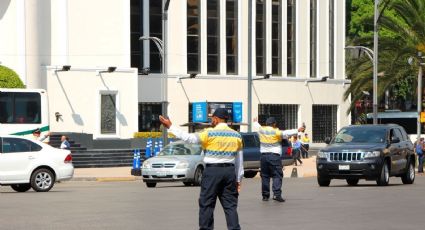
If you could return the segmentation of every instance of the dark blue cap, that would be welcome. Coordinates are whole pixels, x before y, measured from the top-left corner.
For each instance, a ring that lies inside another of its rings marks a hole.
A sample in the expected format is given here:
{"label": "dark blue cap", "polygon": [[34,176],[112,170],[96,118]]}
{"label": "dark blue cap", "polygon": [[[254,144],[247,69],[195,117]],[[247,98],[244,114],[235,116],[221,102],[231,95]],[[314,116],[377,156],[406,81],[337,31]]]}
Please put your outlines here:
{"label": "dark blue cap", "polygon": [[214,111],[213,116],[223,119],[228,119],[229,117],[228,111],[226,109],[222,108],[218,108]]}
{"label": "dark blue cap", "polygon": [[266,125],[271,125],[276,123],[276,119],[273,117],[269,117],[266,121]]}

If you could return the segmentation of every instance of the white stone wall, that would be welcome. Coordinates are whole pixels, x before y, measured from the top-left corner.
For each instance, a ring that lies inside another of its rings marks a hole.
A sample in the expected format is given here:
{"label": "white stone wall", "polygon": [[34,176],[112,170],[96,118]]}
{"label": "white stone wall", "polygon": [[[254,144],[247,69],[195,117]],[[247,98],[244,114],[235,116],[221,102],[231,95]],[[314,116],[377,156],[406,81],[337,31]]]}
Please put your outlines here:
{"label": "white stone wall", "polygon": [[[93,134],[94,139],[107,138],[132,138],[134,133],[138,131],[138,84],[137,69],[132,69],[118,68],[114,73],[103,73],[97,74],[98,69],[76,67],[69,71],[55,73],[55,67],[48,67],[46,72],[48,85],[47,89],[49,97],[49,114],[51,131],[58,132],[75,132],[88,133]],[[110,92],[116,95],[117,104],[116,125],[117,135],[104,135],[100,134],[100,96],[101,92]],[[55,115],[56,111],[62,115],[60,120],[56,121]]]}

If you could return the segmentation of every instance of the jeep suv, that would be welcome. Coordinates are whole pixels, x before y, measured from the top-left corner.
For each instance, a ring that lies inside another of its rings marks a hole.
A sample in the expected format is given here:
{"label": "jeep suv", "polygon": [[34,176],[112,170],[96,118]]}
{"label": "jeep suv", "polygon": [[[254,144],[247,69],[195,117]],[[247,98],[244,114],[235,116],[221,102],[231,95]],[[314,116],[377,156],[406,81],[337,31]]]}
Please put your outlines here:
{"label": "jeep suv", "polygon": [[379,186],[383,186],[388,185],[390,176],[401,177],[403,184],[413,184],[415,177],[415,157],[413,149],[413,145],[403,127],[393,124],[386,124],[384,125],[358,125],[348,126],[341,129],[332,140],[329,138],[325,141],[328,145],[318,152],[316,163],[317,173],[317,181],[320,186],[329,186],[332,179],[345,179],[349,185],[357,185],[360,179],[375,180]]}

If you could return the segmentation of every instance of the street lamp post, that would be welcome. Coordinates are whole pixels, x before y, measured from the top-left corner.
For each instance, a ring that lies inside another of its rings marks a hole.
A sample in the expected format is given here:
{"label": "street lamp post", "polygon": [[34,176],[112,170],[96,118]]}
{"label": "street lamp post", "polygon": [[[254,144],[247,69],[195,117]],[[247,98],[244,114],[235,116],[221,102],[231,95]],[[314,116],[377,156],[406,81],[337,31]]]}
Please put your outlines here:
{"label": "street lamp post", "polygon": [[378,26],[377,22],[379,17],[378,4],[379,6],[379,0],[375,0],[374,3],[374,37],[373,66],[373,124],[377,124],[377,113],[378,109],[377,100],[377,85],[378,81],[377,77],[378,65]]}
{"label": "street lamp post", "polygon": [[[162,112],[164,116],[168,117],[167,100],[167,96],[166,92],[167,90],[166,83],[167,85],[166,66],[164,48],[164,42],[160,39],[156,37],[144,36],[143,36],[138,39],[140,40],[150,40],[154,42],[160,53],[162,68],[163,77],[161,79],[161,86],[162,94],[161,92],[162,108]],[[162,132],[162,136],[164,144],[164,145],[168,143],[168,135],[167,130],[165,127]]]}
{"label": "street lamp post", "polygon": [[378,108],[377,103],[377,93],[378,95],[377,88],[377,82],[378,84],[377,77],[377,55],[374,54],[377,54],[377,45],[378,44],[374,45],[374,51],[367,47],[361,46],[348,46],[344,48],[349,49],[359,49],[364,51],[368,57],[372,62],[373,66],[373,124],[377,124],[377,112]]}

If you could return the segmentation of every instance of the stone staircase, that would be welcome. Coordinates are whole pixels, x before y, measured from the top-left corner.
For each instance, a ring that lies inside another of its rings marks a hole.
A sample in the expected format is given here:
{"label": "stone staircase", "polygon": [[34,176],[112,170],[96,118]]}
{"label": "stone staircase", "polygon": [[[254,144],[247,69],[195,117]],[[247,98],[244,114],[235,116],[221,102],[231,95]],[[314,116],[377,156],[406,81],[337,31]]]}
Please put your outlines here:
{"label": "stone staircase", "polygon": [[[69,138],[73,160],[73,164],[75,168],[91,168],[114,167],[131,167],[133,163],[133,149],[88,149],[80,144]],[[61,139],[62,134],[58,133],[55,133],[50,135],[50,145],[54,147],[59,148],[61,143],[60,139]],[[143,159],[145,150],[141,148],[141,155]]]}

